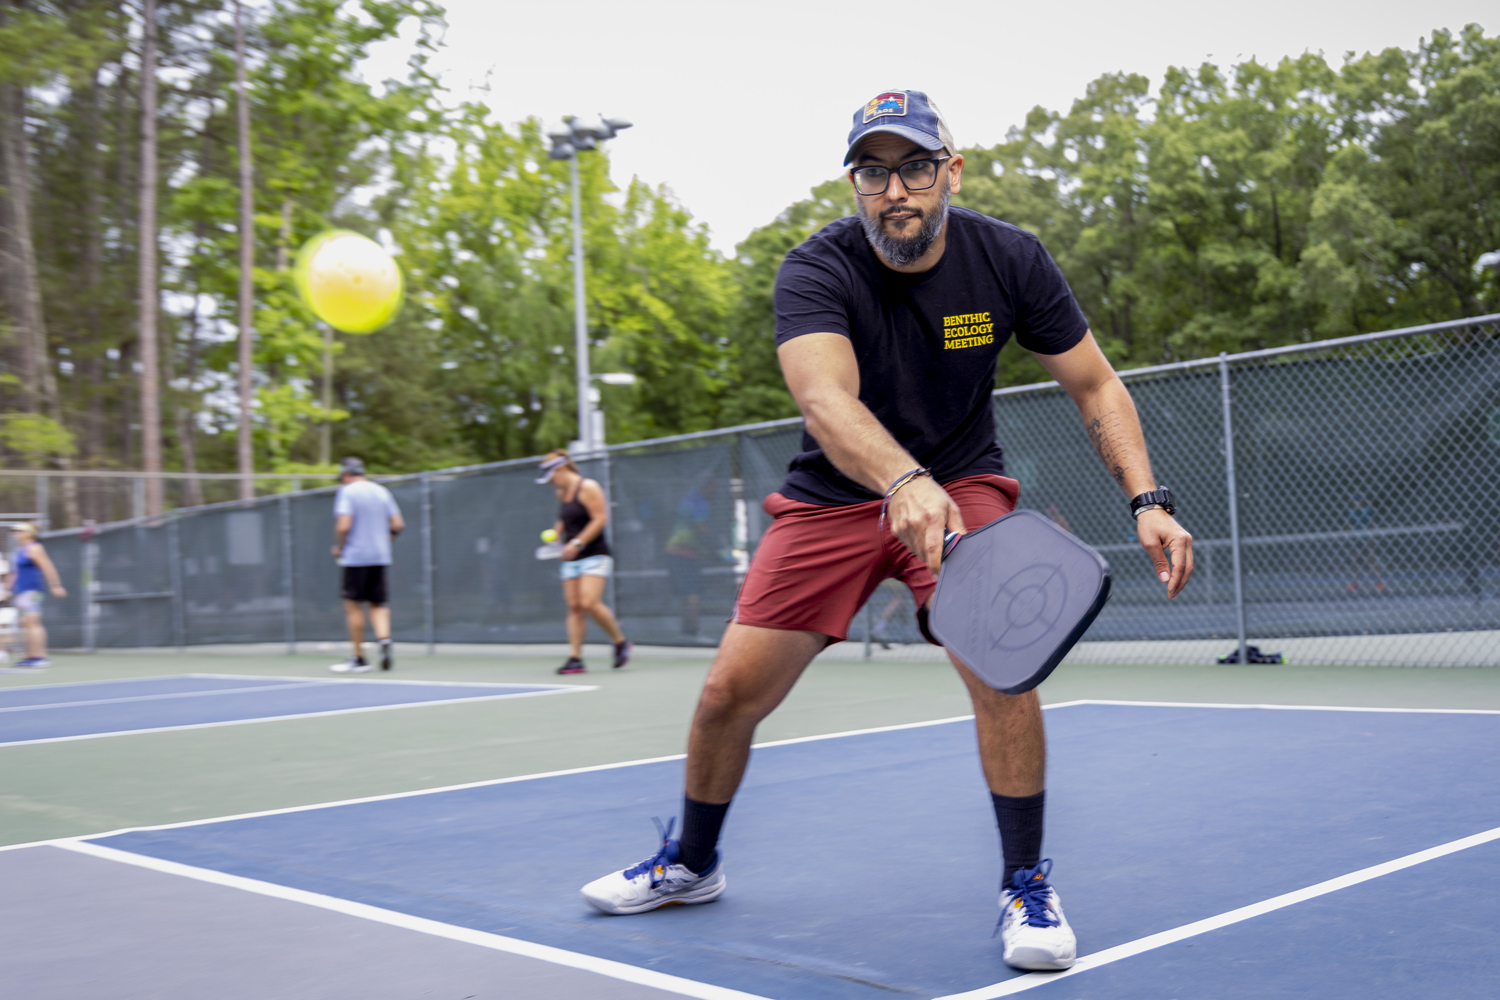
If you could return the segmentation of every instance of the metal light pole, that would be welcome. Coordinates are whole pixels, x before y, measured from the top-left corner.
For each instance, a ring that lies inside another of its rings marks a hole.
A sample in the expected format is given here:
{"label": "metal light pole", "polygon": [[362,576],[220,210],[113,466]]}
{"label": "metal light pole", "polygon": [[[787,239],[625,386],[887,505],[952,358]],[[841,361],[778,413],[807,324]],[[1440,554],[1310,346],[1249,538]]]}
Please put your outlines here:
{"label": "metal light pole", "polygon": [[574,116],[565,120],[566,130],[548,134],[552,142],[551,159],[570,161],[572,231],[575,309],[575,341],[578,408],[578,442],[582,453],[592,454],[604,446],[602,422],[596,413],[589,359],[578,155],[581,151],[598,148],[598,144],[633,124],[617,118],[601,118],[598,125],[586,125]]}

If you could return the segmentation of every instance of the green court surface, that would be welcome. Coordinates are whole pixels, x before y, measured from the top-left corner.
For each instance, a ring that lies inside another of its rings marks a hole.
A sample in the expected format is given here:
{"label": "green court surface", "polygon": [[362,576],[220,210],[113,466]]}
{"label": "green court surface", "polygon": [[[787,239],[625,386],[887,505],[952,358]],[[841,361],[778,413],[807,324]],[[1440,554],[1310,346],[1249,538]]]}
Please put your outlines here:
{"label": "green court surface", "polygon": [[[192,820],[680,753],[708,657],[673,651],[639,654],[627,669],[559,679],[552,673],[557,657],[512,652],[404,653],[393,678],[428,681],[592,685],[595,690],[565,696],[461,703],[0,747],[0,846],[139,826]],[[1040,689],[1045,703],[1089,699],[1213,703],[1500,709],[1500,668],[1434,669],[1304,666],[1143,665],[1065,665]],[[826,658],[816,661],[785,704],[763,724],[756,738],[767,741],[966,715],[970,711],[963,689],[948,664],[931,660],[908,662]],[[0,688],[195,673],[231,674],[252,677],[324,677],[334,654],[188,652],[60,654],[45,674],[0,674]]]}

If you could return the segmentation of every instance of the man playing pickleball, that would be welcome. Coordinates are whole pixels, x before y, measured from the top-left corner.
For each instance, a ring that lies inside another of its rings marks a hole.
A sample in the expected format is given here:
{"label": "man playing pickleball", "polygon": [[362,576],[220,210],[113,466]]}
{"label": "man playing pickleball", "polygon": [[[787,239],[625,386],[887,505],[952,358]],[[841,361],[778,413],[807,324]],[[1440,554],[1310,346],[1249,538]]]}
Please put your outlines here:
{"label": "man playing pickleball", "polygon": [[[727,882],[715,844],[745,769],[755,728],[783,699],[812,658],[830,643],[843,640],[853,616],[882,580],[895,577],[911,588],[923,633],[945,533],[982,525],[1014,509],[1020,487],[1006,476],[991,408],[997,354],[1013,334],[1074,399],[1099,455],[1136,512],[1139,538],[1172,598],[1192,572],[1191,539],[1158,498],[1133,401],[1098,347],[1060,270],[1033,234],[948,203],[961,184],[963,161],[936,107],[918,90],[879,94],[855,113],[846,157],[860,212],[824,228],[788,255],[777,277],[776,296],[778,359],[806,421],[802,452],[792,460],[785,483],[763,505],[774,521],[760,542],[698,704],[689,740],[681,840],[666,840],[655,856],[584,886],[585,899],[607,913],[637,913],[671,903],[707,903],[722,894]],[[1048,879],[1052,862],[1041,858],[1046,737],[1037,693],[1008,696],[987,686],[950,654],[974,704],[980,756],[999,827],[1003,854],[1001,933],[1006,963],[1024,969],[1063,969],[1075,962],[1076,942]]]}

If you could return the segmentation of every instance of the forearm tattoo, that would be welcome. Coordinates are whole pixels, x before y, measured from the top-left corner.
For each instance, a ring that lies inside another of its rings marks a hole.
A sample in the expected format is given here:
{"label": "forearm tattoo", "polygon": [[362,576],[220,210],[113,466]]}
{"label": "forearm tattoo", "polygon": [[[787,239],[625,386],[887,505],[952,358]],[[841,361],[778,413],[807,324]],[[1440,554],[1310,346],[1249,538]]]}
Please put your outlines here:
{"label": "forearm tattoo", "polygon": [[1092,445],[1118,485],[1124,486],[1126,473],[1129,468],[1124,452],[1124,438],[1118,413],[1112,409],[1101,413],[1097,412],[1084,423]]}

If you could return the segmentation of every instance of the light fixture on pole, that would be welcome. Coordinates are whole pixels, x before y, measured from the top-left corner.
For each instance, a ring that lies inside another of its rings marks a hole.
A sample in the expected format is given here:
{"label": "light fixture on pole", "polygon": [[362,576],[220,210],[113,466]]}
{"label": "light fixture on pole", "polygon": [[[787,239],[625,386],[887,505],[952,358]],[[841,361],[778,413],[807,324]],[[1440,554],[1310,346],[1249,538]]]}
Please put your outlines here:
{"label": "light fixture on pole", "polygon": [[597,414],[589,367],[582,229],[577,156],[580,152],[597,148],[601,142],[614,137],[621,131],[632,126],[632,122],[617,118],[601,118],[597,125],[588,125],[571,116],[564,119],[566,129],[548,134],[552,144],[550,159],[570,161],[575,314],[575,345],[577,365],[578,425],[577,450],[589,455],[604,446],[602,414]]}

